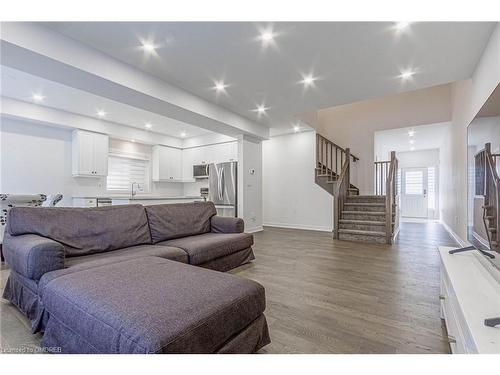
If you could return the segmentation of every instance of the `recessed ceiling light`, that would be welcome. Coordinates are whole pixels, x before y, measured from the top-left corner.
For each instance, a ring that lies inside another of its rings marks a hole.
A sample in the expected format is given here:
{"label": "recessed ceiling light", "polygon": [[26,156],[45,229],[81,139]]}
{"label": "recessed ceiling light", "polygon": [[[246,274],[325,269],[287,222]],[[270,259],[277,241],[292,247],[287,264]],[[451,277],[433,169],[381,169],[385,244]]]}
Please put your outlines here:
{"label": "recessed ceiling light", "polygon": [[275,36],[275,33],[271,30],[265,30],[267,31],[263,31],[260,36],[260,40],[264,43],[269,43],[273,41]]}
{"label": "recessed ceiling light", "polygon": [[32,96],[33,101],[34,101],[38,103],[42,102],[45,98],[46,97],[42,95],[37,93],[36,93],[32,94]]}
{"label": "recessed ceiling light", "polygon": [[394,26],[394,28],[397,32],[401,32],[405,30],[410,26],[410,22],[396,22]]}
{"label": "recessed ceiling light", "polygon": [[152,124],[148,122],[146,123],[145,124],[145,128],[149,130],[150,129],[152,128]]}
{"label": "recessed ceiling light", "polygon": [[103,110],[98,110],[97,113],[98,116],[102,118],[106,117],[107,113]]}
{"label": "recessed ceiling light", "polygon": [[314,84],[314,82],[318,79],[311,74],[310,75],[304,76],[302,81],[299,81],[306,87],[308,87]]}
{"label": "recessed ceiling light", "polygon": [[400,75],[398,76],[403,80],[407,80],[411,78],[415,73],[415,71],[411,70],[405,70],[407,71],[402,71]]}
{"label": "recessed ceiling light", "polygon": [[225,91],[225,90],[227,86],[223,81],[218,81],[214,83],[214,88],[217,92],[221,92]]}
{"label": "recessed ceiling light", "polygon": [[270,108],[266,107],[263,103],[262,105],[258,105],[254,111],[258,113],[260,115],[267,113],[265,112]]}
{"label": "recessed ceiling light", "polygon": [[151,53],[155,52],[156,48],[156,45],[152,42],[146,41],[142,41],[142,49],[146,52]]}
{"label": "recessed ceiling light", "polygon": [[409,132],[408,130],[408,135],[409,137],[413,137],[415,133],[415,131],[414,130],[410,130]]}
{"label": "recessed ceiling light", "polygon": [[411,147],[410,150],[410,151],[414,151],[415,149],[415,147]]}
{"label": "recessed ceiling light", "polygon": [[413,139],[410,139],[409,143],[413,145],[415,142]]}
{"label": "recessed ceiling light", "polygon": [[295,125],[293,128],[295,132],[299,132],[300,130],[300,126],[299,125]]}
{"label": "recessed ceiling light", "polygon": [[130,141],[133,143],[137,142],[133,139]]}
{"label": "recessed ceiling light", "polygon": [[183,132],[180,133],[180,136],[183,138],[187,136],[187,133],[183,131]]}

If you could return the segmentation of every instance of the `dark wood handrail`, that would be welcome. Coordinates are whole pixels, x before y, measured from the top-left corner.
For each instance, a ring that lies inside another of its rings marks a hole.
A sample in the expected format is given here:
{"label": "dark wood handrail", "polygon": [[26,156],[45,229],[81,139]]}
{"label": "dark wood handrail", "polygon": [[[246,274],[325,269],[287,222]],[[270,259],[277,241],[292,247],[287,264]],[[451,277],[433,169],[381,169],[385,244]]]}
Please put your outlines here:
{"label": "dark wood handrail", "polygon": [[[497,154],[491,154],[491,143],[485,143],[485,192],[484,190],[485,197],[483,215],[483,223],[485,226],[489,244],[491,249],[499,249],[500,224],[500,179],[497,171],[496,160]],[[494,246],[489,229],[491,228],[486,221],[488,216],[491,217],[487,220],[492,220],[495,224],[495,233],[496,243]]]}
{"label": "dark wood handrail", "polygon": [[[345,154],[346,150],[340,146],[318,133],[316,133],[317,138],[324,140],[326,143],[330,144],[337,149]],[[360,158],[353,154],[350,154],[353,161],[355,162],[359,160],[359,159]]]}
{"label": "dark wood handrail", "polygon": [[350,187],[350,163],[351,157],[349,148],[345,149],[346,154],[346,158],[343,165],[338,181],[336,192],[334,195],[334,223],[333,238],[338,239],[339,237],[339,224],[344,205],[347,199],[349,187]]}

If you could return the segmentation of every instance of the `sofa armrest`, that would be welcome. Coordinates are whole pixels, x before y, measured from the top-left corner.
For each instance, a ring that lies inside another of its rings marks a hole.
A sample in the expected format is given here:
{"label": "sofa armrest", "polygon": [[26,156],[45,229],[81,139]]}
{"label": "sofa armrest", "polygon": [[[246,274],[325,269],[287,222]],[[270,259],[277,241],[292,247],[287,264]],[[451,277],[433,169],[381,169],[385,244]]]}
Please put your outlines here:
{"label": "sofa armrest", "polygon": [[244,222],[241,218],[227,217],[215,216],[211,216],[211,231],[215,233],[242,233],[244,230]]}
{"label": "sofa armrest", "polygon": [[27,234],[15,236],[5,233],[2,247],[4,256],[8,265],[16,272],[31,279],[39,280],[43,274],[55,270],[64,268],[64,246],[57,242],[47,238],[32,234]]}

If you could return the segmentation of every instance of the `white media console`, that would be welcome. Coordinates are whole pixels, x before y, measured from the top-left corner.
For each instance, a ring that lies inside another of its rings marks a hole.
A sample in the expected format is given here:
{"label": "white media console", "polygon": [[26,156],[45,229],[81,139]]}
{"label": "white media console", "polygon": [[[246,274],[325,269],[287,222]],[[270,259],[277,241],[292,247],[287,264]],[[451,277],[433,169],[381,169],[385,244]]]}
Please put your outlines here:
{"label": "white media console", "polygon": [[441,301],[441,318],[445,320],[448,333],[451,350],[453,354],[473,354],[500,353],[500,326],[486,327],[483,320],[500,316],[500,271],[491,264],[477,251],[449,254],[451,247],[439,247],[441,262],[441,293],[439,297]]}

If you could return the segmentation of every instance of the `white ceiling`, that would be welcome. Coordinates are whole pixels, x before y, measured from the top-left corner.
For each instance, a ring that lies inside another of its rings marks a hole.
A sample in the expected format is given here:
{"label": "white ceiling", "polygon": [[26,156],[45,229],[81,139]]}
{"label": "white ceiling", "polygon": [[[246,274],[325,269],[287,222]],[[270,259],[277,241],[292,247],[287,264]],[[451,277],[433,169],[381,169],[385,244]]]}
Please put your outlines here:
{"label": "white ceiling", "polygon": [[[159,22],[65,22],[61,23],[44,23],[49,27],[149,73],[253,120],[271,126],[273,134],[290,131],[296,121],[295,114],[390,94],[432,86],[470,77],[496,23],[463,22],[413,23],[405,32],[395,33],[393,23],[371,22],[286,23],[266,24],[234,22],[230,23]],[[273,44],[265,48],[257,38],[261,30],[271,28],[276,35]],[[307,73],[313,73],[318,79],[314,87],[305,91],[299,80]],[[147,55],[141,48],[141,38],[157,44],[156,55]],[[222,79],[228,85],[226,94],[216,95],[212,81]],[[403,83],[397,77],[403,69],[412,68],[417,71],[413,78]],[[267,116],[258,117],[252,109],[263,102],[269,108]]]}
{"label": "white ceiling", "polygon": [[[402,152],[436,149],[440,148],[444,142],[448,140],[448,135],[450,124],[448,123],[433,124],[411,127],[387,130],[375,132],[374,142],[375,156],[376,160],[388,160],[388,156],[391,151]],[[413,131],[413,137],[409,136],[409,131]],[[413,144],[409,143],[412,138]]]}
{"label": "white ceiling", "polygon": [[101,110],[106,112],[105,120],[145,130],[145,124],[149,123],[153,126],[149,131],[182,139],[181,133],[186,132],[186,138],[211,133],[210,131],[134,107],[51,81],[14,69],[1,65],[0,75],[1,87],[1,95],[26,102],[33,102],[32,95],[37,92],[46,98],[39,105],[45,106],[99,119],[96,111]]}

